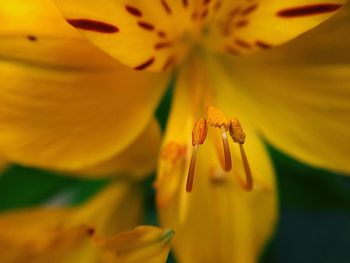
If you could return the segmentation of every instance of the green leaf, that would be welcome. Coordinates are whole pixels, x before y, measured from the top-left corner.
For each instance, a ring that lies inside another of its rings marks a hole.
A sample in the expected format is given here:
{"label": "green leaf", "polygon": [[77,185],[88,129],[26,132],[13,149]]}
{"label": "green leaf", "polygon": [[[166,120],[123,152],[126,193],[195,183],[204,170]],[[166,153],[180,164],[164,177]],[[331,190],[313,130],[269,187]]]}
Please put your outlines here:
{"label": "green leaf", "polygon": [[108,182],[105,180],[90,180],[60,175],[58,173],[32,168],[25,167],[17,165],[13,165],[4,172],[0,177],[0,211],[23,208],[43,204],[57,200],[61,197],[68,196],[70,200],[63,200],[71,204],[77,204],[84,201],[102,188]]}
{"label": "green leaf", "polygon": [[278,177],[278,185],[280,202],[284,208],[285,207],[311,210],[314,211],[335,211],[350,212],[350,178],[333,172],[308,166],[289,157],[276,149],[275,149],[270,146],[268,148],[273,160]]}

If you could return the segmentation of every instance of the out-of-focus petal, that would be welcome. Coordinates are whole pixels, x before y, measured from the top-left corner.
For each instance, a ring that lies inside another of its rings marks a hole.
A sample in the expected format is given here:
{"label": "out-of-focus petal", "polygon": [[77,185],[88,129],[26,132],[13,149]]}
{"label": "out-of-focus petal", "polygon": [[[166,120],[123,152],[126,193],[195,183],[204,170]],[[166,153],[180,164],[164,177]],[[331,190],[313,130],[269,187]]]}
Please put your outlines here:
{"label": "out-of-focus petal", "polygon": [[141,199],[139,190],[132,188],[126,181],[113,184],[82,206],[75,208],[40,208],[21,210],[0,214],[0,242],[1,262],[7,263],[20,262],[52,262],[56,263],[91,262],[118,262],[122,259],[126,262],[138,262],[132,259],[150,259],[159,260],[153,262],[165,262],[170,246],[171,231],[145,226],[123,233],[119,233],[133,228],[141,221],[140,210]]}
{"label": "out-of-focus petal", "polygon": [[74,29],[70,28],[52,3],[45,1],[29,2],[17,0],[0,3],[0,16],[5,18],[0,33],[0,152],[9,160],[31,165],[62,169],[80,169],[109,159],[127,147],[146,127],[158,102],[167,81],[167,75],[133,71],[106,55],[81,37]]}
{"label": "out-of-focus petal", "polygon": [[350,63],[348,33],[350,29],[350,5],[348,5],[334,17],[316,29],[304,35],[287,45],[274,50],[238,59],[222,65],[221,70],[226,76],[225,81],[230,82],[233,90],[243,95],[238,98],[230,97],[232,102],[249,113],[251,119],[268,141],[279,149],[304,162],[319,167],[349,174],[350,172],[348,157],[350,152],[350,96]]}
{"label": "out-of-focus petal", "polygon": [[197,4],[192,4],[186,8],[182,1],[171,1],[167,0],[155,1],[151,0],[137,1],[115,1],[103,0],[98,2],[89,0],[88,1],[80,0],[55,0],[65,16],[68,23],[79,30],[93,43],[112,56],[128,66],[137,70],[144,70],[159,71],[168,69],[173,64],[179,61],[186,51],[185,33],[192,30],[194,26],[191,17],[191,12]]}
{"label": "out-of-focus petal", "polygon": [[129,232],[124,232],[113,238],[99,242],[99,245],[104,252],[104,261],[110,263],[135,263],[142,262],[165,263],[170,249],[170,241],[174,233],[171,229],[164,230],[156,227],[146,226],[140,226]]}
{"label": "out-of-focus petal", "polygon": [[333,0],[329,1],[319,0],[291,0],[279,1],[271,0],[257,1],[259,0],[245,1],[223,1],[215,16],[211,31],[213,43],[223,50],[235,55],[239,54],[250,53],[254,51],[268,49],[286,42],[296,37],[306,31],[318,25],[336,13],[346,2],[346,0]]}
{"label": "out-of-focus petal", "polygon": [[97,177],[103,175],[113,176],[124,175],[129,175],[138,178],[142,178],[150,174],[151,171],[155,168],[161,141],[161,133],[159,125],[155,119],[153,119],[146,128],[132,144],[127,147],[124,151],[110,159],[95,166],[83,170],[80,174],[87,176]]}

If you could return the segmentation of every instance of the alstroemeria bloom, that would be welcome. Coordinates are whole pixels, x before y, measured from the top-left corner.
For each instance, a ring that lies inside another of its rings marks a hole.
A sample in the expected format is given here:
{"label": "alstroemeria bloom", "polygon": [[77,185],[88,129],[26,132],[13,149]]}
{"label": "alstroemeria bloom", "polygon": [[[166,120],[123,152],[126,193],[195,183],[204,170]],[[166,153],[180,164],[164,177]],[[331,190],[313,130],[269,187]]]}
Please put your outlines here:
{"label": "alstroemeria bloom", "polygon": [[34,208],[5,213],[0,215],[0,250],[2,263],[25,262],[45,262],[66,263],[71,262],[98,263],[104,262],[133,263],[144,262],[165,263],[170,247],[170,241],[173,234],[172,230],[163,230],[156,227],[146,226],[140,226],[131,231],[125,231],[135,227],[140,221],[140,206],[142,201],[140,192],[133,189],[133,193],[129,192],[134,186],[126,182],[118,182],[104,190],[91,200],[80,207],[74,208],[48,208]]}
{"label": "alstroemeria bloom", "polygon": [[[348,172],[347,158],[349,150],[349,59],[344,51],[349,45],[340,34],[349,30],[349,11],[344,7],[335,21],[311,33],[314,38],[304,36],[289,46],[275,47],[316,26],[331,16],[345,4],[346,0],[244,1],[221,0],[185,1],[166,0],[124,1],[56,0],[68,23],[79,30],[94,44],[111,56],[103,55],[66,25],[57,22],[58,18],[47,2],[42,9],[29,7],[34,3],[3,4],[11,18],[15,13],[19,19],[15,24],[5,15],[5,31],[0,50],[4,58],[0,78],[2,82],[0,93],[0,150],[8,157],[19,162],[63,168],[79,168],[111,158],[141,132],[151,115],[172,73],[176,71],[176,84],[173,104],[160,159],[158,180],[156,184],[162,223],[176,228],[175,252],[181,262],[254,262],[267,238],[271,233],[276,216],[276,201],[272,166],[259,134],[271,143],[298,159],[320,167]],[[188,170],[191,179],[195,175],[192,194],[185,193]],[[240,186],[253,191],[246,193]]]}

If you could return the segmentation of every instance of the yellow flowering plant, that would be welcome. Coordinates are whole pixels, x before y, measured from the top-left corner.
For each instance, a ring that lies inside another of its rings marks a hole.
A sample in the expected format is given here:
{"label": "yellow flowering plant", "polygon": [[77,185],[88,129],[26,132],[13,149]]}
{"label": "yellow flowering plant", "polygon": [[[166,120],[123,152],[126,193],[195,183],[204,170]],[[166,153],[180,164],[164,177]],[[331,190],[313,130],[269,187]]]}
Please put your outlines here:
{"label": "yellow flowering plant", "polygon": [[[0,152],[6,159],[24,164],[69,171],[93,170],[102,164],[115,165],[115,157],[144,132],[171,77],[175,79],[173,101],[159,156],[157,178],[155,182],[157,205],[162,226],[175,229],[174,250],[179,262],[255,262],[273,231],[277,216],[277,203],[274,171],[262,138],[297,159],[317,167],[348,173],[349,133],[349,71],[348,44],[339,38],[349,30],[349,6],[344,0],[248,1],[209,0],[113,1],[54,0],[56,6],[48,0],[36,0],[29,3],[19,0],[1,4],[0,9],[4,21],[1,31],[0,54],[2,58],[0,68]],[[138,170],[139,159],[130,157],[119,162]],[[144,150],[141,144],[132,151]],[[336,13],[335,17],[325,21]]]}

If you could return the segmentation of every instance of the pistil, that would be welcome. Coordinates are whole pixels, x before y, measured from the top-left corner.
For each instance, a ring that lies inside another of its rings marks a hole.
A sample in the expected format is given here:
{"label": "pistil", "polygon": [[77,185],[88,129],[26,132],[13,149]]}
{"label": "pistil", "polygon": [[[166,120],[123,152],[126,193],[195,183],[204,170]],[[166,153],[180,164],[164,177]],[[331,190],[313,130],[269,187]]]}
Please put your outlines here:
{"label": "pistil", "polygon": [[224,162],[224,163],[222,168],[227,172],[231,170],[232,166],[231,154],[230,153],[229,144],[227,138],[227,133],[225,132],[229,131],[230,127],[230,122],[222,111],[212,106],[208,106],[210,107],[207,107],[207,116],[208,124],[213,127],[215,128],[219,128],[221,131],[221,135],[223,144]]}

